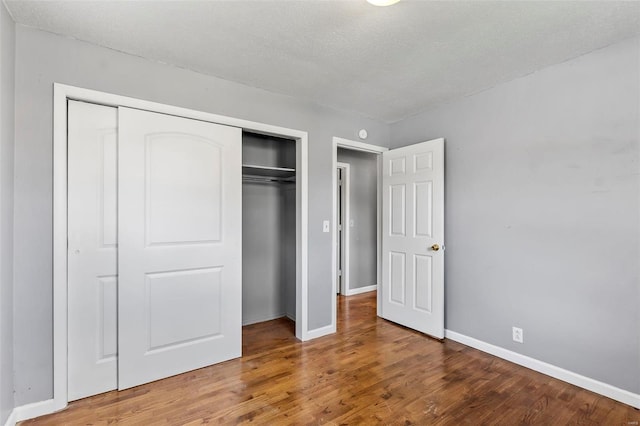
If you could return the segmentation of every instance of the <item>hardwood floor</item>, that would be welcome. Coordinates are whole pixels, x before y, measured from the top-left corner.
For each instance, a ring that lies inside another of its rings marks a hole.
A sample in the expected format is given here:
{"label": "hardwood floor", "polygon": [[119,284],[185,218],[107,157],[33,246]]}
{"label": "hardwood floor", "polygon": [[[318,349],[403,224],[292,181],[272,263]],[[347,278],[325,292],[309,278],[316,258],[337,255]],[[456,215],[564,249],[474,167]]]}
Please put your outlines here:
{"label": "hardwood floor", "polygon": [[191,425],[207,423],[224,424],[252,423],[273,425],[294,424],[332,424],[465,425],[491,424],[508,425],[529,424],[552,425],[577,424],[606,425],[639,425],[640,411],[609,399],[448,340],[443,343],[376,317],[375,292],[348,297],[339,297],[339,318],[337,334],[304,343],[297,342],[293,334],[293,322],[282,319],[245,327],[242,358],[119,392],[114,391],[71,403],[64,411],[29,421],[22,424],[150,424]]}

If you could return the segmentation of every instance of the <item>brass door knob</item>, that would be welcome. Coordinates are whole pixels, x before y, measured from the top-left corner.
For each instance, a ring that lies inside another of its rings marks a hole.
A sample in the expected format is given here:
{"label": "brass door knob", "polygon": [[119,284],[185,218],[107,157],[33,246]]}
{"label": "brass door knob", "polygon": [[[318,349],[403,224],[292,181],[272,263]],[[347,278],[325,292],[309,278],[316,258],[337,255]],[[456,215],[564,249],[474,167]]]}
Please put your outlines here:
{"label": "brass door knob", "polygon": [[440,246],[437,244],[433,244],[431,247],[432,250],[434,251],[438,251],[440,250]]}

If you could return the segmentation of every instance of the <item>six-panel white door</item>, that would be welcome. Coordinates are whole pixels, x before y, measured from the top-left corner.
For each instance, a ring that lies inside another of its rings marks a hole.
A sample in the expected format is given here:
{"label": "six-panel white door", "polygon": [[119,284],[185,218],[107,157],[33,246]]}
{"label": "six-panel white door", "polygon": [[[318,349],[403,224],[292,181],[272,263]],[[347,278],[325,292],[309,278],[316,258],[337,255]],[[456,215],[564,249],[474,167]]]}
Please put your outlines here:
{"label": "six-panel white door", "polygon": [[241,356],[241,129],[178,117],[120,107],[119,113],[119,150],[118,197],[119,346],[118,388],[123,389]]}
{"label": "six-panel white door", "polygon": [[438,139],[383,152],[383,182],[382,291],[382,317],[389,320],[441,339],[444,334],[444,139]]}
{"label": "six-panel white door", "polygon": [[69,101],[68,106],[68,315],[68,400],[71,401],[117,388],[117,166],[117,108],[74,101]]}

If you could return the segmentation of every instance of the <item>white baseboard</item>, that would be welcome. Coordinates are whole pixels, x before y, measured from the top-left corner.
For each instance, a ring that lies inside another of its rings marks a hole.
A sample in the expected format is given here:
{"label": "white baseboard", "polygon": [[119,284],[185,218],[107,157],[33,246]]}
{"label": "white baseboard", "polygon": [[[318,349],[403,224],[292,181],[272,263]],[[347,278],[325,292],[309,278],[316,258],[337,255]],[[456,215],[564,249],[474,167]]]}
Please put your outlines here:
{"label": "white baseboard", "polygon": [[15,426],[16,422],[17,422],[15,413],[15,409],[13,409],[10,413],[5,423],[5,426]]}
{"label": "white baseboard", "polygon": [[19,406],[14,409],[15,417],[16,422],[22,421],[30,419],[44,415],[52,413],[59,410],[53,398],[48,400],[42,401]]}
{"label": "white baseboard", "polygon": [[309,330],[303,337],[303,341],[307,341],[328,335],[336,332],[336,328],[335,324],[334,324],[318,328],[313,330]]}
{"label": "white baseboard", "polygon": [[640,408],[640,394],[636,394],[570,371],[498,346],[493,345],[459,333],[449,330],[445,330],[445,337],[456,342],[466,345],[541,373],[580,387],[626,404],[636,408]]}
{"label": "white baseboard", "polygon": [[242,324],[243,327],[249,325],[255,324],[257,323],[269,321],[285,317],[295,322],[295,314],[283,313],[279,313],[281,314],[276,314],[249,320],[245,323],[244,321]]}
{"label": "white baseboard", "polygon": [[242,326],[244,327],[245,326],[263,322],[274,320],[286,316],[286,314],[284,313],[279,313],[275,314],[269,314],[264,316],[253,318],[247,320],[242,322]]}
{"label": "white baseboard", "polygon": [[344,295],[349,296],[377,290],[377,285],[375,284],[373,285],[367,286],[351,289],[347,289],[346,294]]}

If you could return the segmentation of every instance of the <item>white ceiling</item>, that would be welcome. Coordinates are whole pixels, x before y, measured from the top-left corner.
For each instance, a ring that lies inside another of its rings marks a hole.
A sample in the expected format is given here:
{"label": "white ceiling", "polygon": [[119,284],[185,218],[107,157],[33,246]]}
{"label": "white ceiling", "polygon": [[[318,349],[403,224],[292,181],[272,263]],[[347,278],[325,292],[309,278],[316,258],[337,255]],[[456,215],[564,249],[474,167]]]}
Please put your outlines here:
{"label": "white ceiling", "polygon": [[387,8],[370,6],[362,0],[326,1],[173,1],[169,2],[111,1],[54,1],[6,1],[7,5],[16,22],[122,51],[275,92],[308,99],[336,108],[355,111],[386,122],[393,122],[431,106],[479,91],[640,33],[640,2],[518,2],[458,1],[448,2],[404,1]]}

